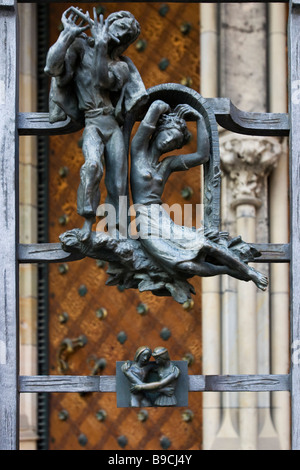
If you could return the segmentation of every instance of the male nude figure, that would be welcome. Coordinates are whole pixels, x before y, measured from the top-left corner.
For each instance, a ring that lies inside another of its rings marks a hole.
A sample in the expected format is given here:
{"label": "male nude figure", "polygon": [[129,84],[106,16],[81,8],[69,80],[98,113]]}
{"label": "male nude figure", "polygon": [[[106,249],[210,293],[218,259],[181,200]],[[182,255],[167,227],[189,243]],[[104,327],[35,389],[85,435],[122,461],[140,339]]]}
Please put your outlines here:
{"label": "male nude figure", "polygon": [[[128,158],[122,130],[122,125],[126,114],[147,101],[147,93],[140,76],[130,59],[121,55],[129,45],[136,40],[140,32],[140,26],[131,13],[122,11],[110,14],[104,22],[103,15],[98,18],[94,8],[94,20],[74,7],[71,7],[62,14],[63,29],[56,42],[49,50],[46,62],[45,72],[53,77],[50,95],[49,113],[51,123],[69,116],[74,120],[84,119],[83,145],[82,149],[85,161],[80,172],[80,182],[77,198],[77,212],[86,219],[80,233],[82,241],[88,239],[95,221],[96,211],[100,201],[100,191],[99,184],[103,175],[104,163],[106,167],[105,183],[107,190],[107,203],[112,204],[116,212],[117,230],[119,221],[119,196],[127,196],[128,178]],[[90,27],[91,37],[84,33]]]}

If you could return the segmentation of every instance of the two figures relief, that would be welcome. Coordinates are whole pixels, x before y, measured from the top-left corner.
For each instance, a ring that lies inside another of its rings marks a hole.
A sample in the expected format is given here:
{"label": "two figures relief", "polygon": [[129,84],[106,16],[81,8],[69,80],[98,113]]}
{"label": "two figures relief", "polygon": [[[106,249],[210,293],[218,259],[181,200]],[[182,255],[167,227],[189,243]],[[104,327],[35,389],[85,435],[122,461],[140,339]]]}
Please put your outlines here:
{"label": "two figures relief", "polygon": [[[220,232],[218,191],[220,176],[215,118],[204,98],[195,91],[178,84],[165,84],[146,90],[141,77],[133,62],[122,53],[139,37],[140,26],[132,14],[125,11],[114,12],[105,19],[94,11],[92,16],[72,6],[62,16],[63,29],[47,56],[45,72],[52,77],[49,101],[49,117],[51,124],[68,118],[84,127],[82,149],[84,162],[81,168],[76,208],[83,219],[82,226],[60,235],[63,250],[109,262],[107,284],[148,291],[161,296],[172,296],[179,304],[187,301],[196,292],[188,280],[196,275],[201,277],[227,274],[243,281],[252,281],[262,290],[267,289],[268,279],[248,264],[260,256],[259,252],[239,237],[231,238],[227,232]],[[200,166],[204,168],[205,189],[203,227],[196,228],[174,223],[165,209],[162,198],[165,185],[173,172],[183,172]],[[105,169],[106,196],[105,207],[105,231],[92,231],[101,199],[100,184]],[[196,121],[197,135],[195,152],[172,155],[174,151],[182,148],[189,142],[188,121]],[[131,196],[136,216],[135,221],[136,232],[133,237],[130,232],[129,202]],[[136,121],[139,127],[132,137],[131,132]]]}
{"label": "two figures relief", "polygon": [[[175,393],[178,378],[181,372],[180,370],[170,359],[168,351],[165,347],[156,347],[153,351],[147,346],[140,346],[136,352],[133,361],[127,361],[122,365],[121,369],[128,380],[130,384],[130,407],[137,407],[160,406],[177,406],[177,401]],[[152,355],[156,362],[150,361]]]}

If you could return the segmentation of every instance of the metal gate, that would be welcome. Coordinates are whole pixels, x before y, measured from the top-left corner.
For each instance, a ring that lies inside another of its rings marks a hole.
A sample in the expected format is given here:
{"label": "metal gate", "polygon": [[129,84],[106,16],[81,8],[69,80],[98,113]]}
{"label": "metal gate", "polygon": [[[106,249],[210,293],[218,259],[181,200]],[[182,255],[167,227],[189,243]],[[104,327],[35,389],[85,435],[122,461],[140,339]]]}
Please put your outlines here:
{"label": "metal gate", "polygon": [[[19,393],[86,392],[96,392],[103,393],[116,391],[116,376],[19,376],[18,293],[18,278],[19,264],[24,263],[76,261],[74,256],[63,251],[60,244],[51,244],[23,245],[19,243],[18,232],[18,135],[41,135],[64,134],[72,131],[72,124],[68,120],[55,125],[49,124],[47,113],[18,113],[18,57],[17,2],[13,0],[0,0],[0,38],[2,46],[0,50],[0,109],[1,113],[0,128],[1,170],[0,181],[0,214],[1,226],[0,249],[0,281],[1,285],[0,310],[0,450],[18,450],[19,420]],[[268,263],[279,262],[290,262],[290,348],[297,347],[300,343],[300,297],[297,291],[300,279],[300,225],[299,221],[300,205],[299,163],[300,155],[300,138],[297,134],[297,124],[300,119],[300,111],[298,103],[293,94],[300,83],[299,51],[300,41],[300,0],[290,0],[289,23],[289,114],[261,113],[246,113],[234,107],[230,100],[222,98],[208,99],[207,103],[214,113],[218,123],[230,131],[250,135],[289,136],[290,158],[290,244],[278,244],[254,245],[263,253],[260,261]],[[251,392],[268,391],[289,391],[291,395],[292,434],[292,450],[300,449],[300,366],[297,361],[291,361],[290,372],[284,375],[241,375],[219,376],[189,375],[189,392],[210,391],[247,391]]]}

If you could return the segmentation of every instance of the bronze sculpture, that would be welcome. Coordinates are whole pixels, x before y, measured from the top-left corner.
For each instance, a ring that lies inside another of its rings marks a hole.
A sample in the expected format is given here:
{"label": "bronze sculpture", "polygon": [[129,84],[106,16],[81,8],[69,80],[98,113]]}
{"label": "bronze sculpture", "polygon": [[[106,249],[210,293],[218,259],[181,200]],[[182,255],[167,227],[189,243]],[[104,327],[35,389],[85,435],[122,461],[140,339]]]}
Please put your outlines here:
{"label": "bronze sculpture", "polygon": [[[51,122],[61,120],[68,115],[74,120],[84,122],[83,144],[82,149],[85,161],[80,171],[80,185],[78,189],[77,210],[85,219],[80,236],[84,240],[89,237],[100,200],[99,184],[103,174],[104,160],[106,168],[107,201],[115,207],[118,215],[119,196],[127,196],[127,159],[126,148],[121,127],[124,120],[124,114],[143,104],[147,98],[147,94],[138,72],[131,60],[122,55],[129,45],[136,40],[140,32],[139,24],[131,13],[123,11],[111,14],[104,22],[102,14],[99,18],[94,7],[94,20],[77,8],[71,7],[62,14],[63,29],[55,44],[50,49],[47,56],[45,72],[52,77],[49,109]],[[85,31],[90,28],[91,36],[86,36]]]}
{"label": "bronze sculpture", "polygon": [[[139,25],[129,12],[120,12],[109,15],[105,21],[94,12],[94,21],[80,10],[71,7],[63,15],[64,30],[48,53],[46,71],[53,76],[50,97],[50,117],[52,121],[62,119],[66,114],[74,120],[79,120],[85,115],[83,147],[85,162],[81,170],[81,177],[77,205],[78,211],[85,219],[84,227],[66,232],[59,237],[64,250],[109,262],[107,284],[152,291],[156,295],[171,295],[178,303],[184,303],[195,292],[188,280],[194,276],[213,276],[219,274],[228,274],[243,281],[253,281],[259,289],[266,290],[268,279],[247,263],[257,260],[261,254],[239,237],[232,239],[227,232],[221,232],[216,224],[217,217],[214,212],[218,206],[214,189],[219,183],[220,169],[213,157],[214,148],[219,144],[212,141],[211,129],[206,116],[205,100],[194,91],[192,99],[184,91],[185,87],[169,84],[173,93],[172,98],[167,102],[159,97],[152,99],[146,91],[139,74],[130,60],[120,55],[139,34]],[[184,171],[200,165],[210,168],[205,194],[205,212],[214,221],[198,229],[175,224],[163,208],[162,197],[165,184],[173,171]],[[120,235],[119,199],[124,195],[127,199],[125,211],[129,205],[128,190],[128,149],[126,144],[129,140],[134,121],[141,121],[132,142],[130,185],[136,217],[137,235],[133,237],[128,229],[125,237]],[[106,173],[105,182],[108,193],[106,208],[112,206],[116,214],[115,224],[108,219],[108,231],[91,231],[100,197],[99,182],[103,173],[103,156],[105,157]],[[194,153],[160,158],[166,153],[182,148],[187,143],[189,134],[186,123],[189,119],[197,122],[197,148]],[[184,100],[176,102],[177,91]],[[89,27],[92,35],[88,37],[84,32]]]}
{"label": "bronze sculpture", "polygon": [[[232,248],[241,243],[240,239],[229,241],[227,234],[205,233],[203,229],[198,230],[176,225],[162,207],[161,195],[168,177],[174,171],[182,171],[206,163],[210,156],[209,141],[203,117],[188,105],[178,106],[173,113],[166,114],[170,109],[167,104],[161,101],[155,101],[150,107],[137,132],[132,141],[131,154],[131,184],[133,199],[138,215],[139,232],[141,244],[150,256],[154,258],[168,271],[184,274],[203,276],[210,276],[218,274],[227,274],[246,281],[253,280],[259,288],[263,289],[267,286],[266,278],[255,270],[239,260]],[[197,120],[197,151],[189,155],[170,156],[160,160],[161,155],[167,151],[172,151],[183,146],[186,141],[186,130],[184,118],[187,115],[194,115]],[[163,233],[168,230],[167,237]],[[149,226],[151,231],[149,235]]]}
{"label": "bronze sculpture", "polygon": [[[177,380],[180,374],[180,370],[170,359],[168,351],[165,347],[156,347],[152,352],[149,347],[143,346],[136,351],[134,361],[127,361],[122,365],[121,370],[130,382],[131,400],[130,407],[145,406],[176,406],[177,402],[175,394]],[[149,371],[154,371],[155,376],[154,380],[149,379]],[[156,363],[148,363],[152,353]],[[154,395],[151,395],[153,391]]]}

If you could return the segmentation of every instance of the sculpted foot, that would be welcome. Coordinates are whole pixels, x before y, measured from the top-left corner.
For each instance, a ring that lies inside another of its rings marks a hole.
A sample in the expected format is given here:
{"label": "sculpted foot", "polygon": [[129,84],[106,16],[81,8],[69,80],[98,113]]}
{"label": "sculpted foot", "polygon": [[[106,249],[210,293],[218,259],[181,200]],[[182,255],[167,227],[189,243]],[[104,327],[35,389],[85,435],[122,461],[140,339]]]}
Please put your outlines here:
{"label": "sculpted foot", "polygon": [[89,230],[85,230],[82,228],[81,230],[80,228],[79,237],[80,241],[87,241],[89,239],[90,235],[91,232]]}
{"label": "sculpted foot", "polygon": [[251,276],[252,278],[252,279],[258,288],[264,291],[267,289],[268,283],[268,278],[262,274],[257,272],[253,272],[255,273]]}
{"label": "sculpted foot", "polygon": [[256,284],[258,288],[264,291],[266,290],[268,285],[268,281],[267,277],[263,276],[261,276],[260,282],[259,280]]}
{"label": "sculpted foot", "polygon": [[94,222],[94,218],[90,219],[86,219],[83,226],[79,231],[79,238],[82,242],[87,241],[90,237],[92,230],[92,226]]}

